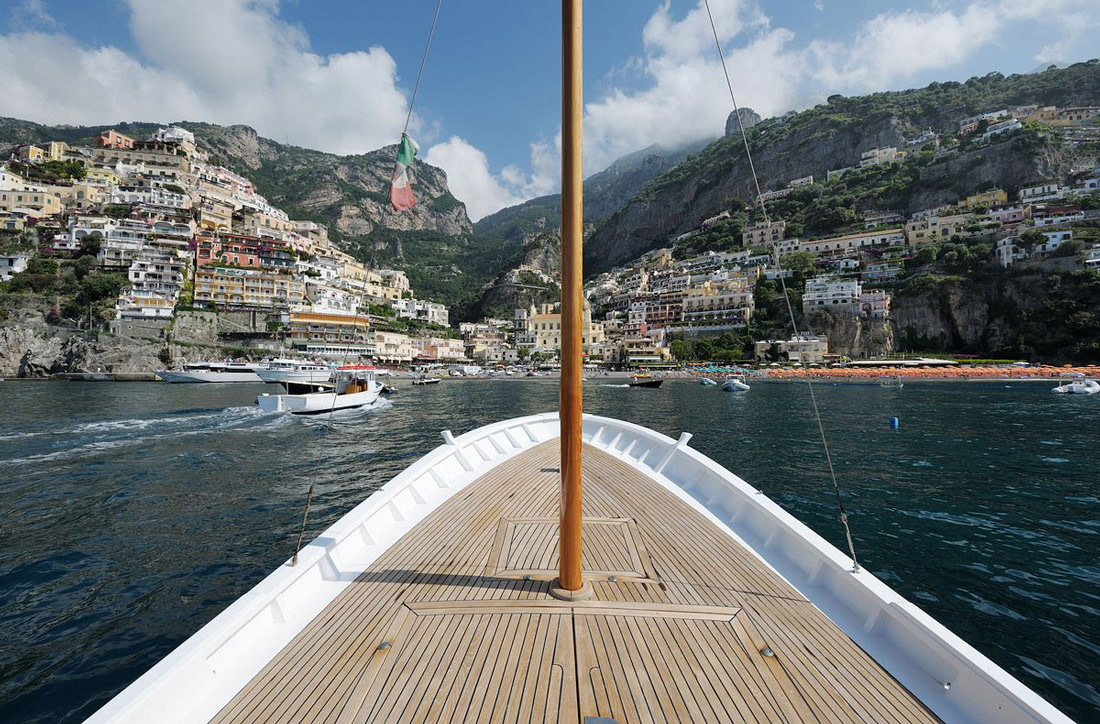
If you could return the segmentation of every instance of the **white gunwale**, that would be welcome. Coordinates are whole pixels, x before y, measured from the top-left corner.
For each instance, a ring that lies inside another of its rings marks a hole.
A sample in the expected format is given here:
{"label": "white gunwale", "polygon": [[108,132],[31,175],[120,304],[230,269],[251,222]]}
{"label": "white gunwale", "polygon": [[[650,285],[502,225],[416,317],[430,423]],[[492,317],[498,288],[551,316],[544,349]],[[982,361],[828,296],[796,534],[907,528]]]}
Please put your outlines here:
{"label": "white gunwale", "polygon": [[[1041,697],[867,571],[852,573],[850,559],[752,486],[689,446],[687,433],[676,440],[634,423],[588,415],[584,416],[583,441],[617,457],[666,488],[775,570],[944,721],[1065,722],[1071,721]],[[370,564],[442,503],[499,464],[559,434],[557,412],[499,421],[456,437],[444,430],[444,442],[380,488],[302,549],[297,567],[284,563],[93,715],[89,721],[190,721],[210,719]]]}

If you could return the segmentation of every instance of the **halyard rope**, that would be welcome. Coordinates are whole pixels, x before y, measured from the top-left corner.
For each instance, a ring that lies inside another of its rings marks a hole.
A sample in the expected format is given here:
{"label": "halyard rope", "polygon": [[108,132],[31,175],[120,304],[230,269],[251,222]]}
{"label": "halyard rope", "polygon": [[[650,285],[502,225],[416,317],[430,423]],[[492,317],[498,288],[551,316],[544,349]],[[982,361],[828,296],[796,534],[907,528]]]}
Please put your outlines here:
{"label": "halyard rope", "polygon": [[[853,564],[853,572],[858,572],[860,569],[841,493],[835,472],[830,450],[811,379],[807,377],[806,381],[815,418],[823,446],[828,469],[839,510],[839,519],[843,526]],[[758,201],[766,224],[770,225],[770,219],[762,193],[746,133],[727,68],[723,50],[719,40],[708,0],[703,0],[733,106],[734,112],[743,142],[746,155],[754,183]],[[790,320],[794,339],[798,340],[800,336],[781,266],[779,241],[773,245],[774,261]]]}

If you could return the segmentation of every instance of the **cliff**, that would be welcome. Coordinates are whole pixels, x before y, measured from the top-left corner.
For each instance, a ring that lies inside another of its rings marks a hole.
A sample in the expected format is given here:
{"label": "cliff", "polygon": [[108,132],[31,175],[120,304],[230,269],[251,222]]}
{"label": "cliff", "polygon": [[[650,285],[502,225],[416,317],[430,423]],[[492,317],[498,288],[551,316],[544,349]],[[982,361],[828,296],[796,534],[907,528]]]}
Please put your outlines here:
{"label": "cliff", "polygon": [[[1024,264],[1005,270],[989,270],[972,278],[927,274],[914,277],[894,295],[890,312],[896,350],[932,352],[950,351],[1002,358],[1008,357],[1051,362],[1100,362],[1100,275],[1084,270],[1062,268],[1058,259],[1038,264]],[[1073,266],[1073,259],[1066,259],[1064,266]]]}
{"label": "cliff", "polygon": [[[925,88],[855,97],[831,96],[826,103],[807,110],[755,124],[747,133],[762,190],[783,188],[791,179],[812,175],[821,180],[828,170],[858,165],[862,151],[885,146],[904,148],[906,140],[929,128],[945,134],[957,130],[957,119],[985,110],[1021,104],[1065,106],[1100,102],[1100,64],[1092,62],[1030,75],[1004,76],[994,73],[962,83],[933,83]],[[738,209],[755,198],[756,192],[739,132],[714,142],[655,178],[619,210],[600,223],[585,245],[585,270],[590,275],[630,261],[649,250],[670,244],[675,237],[698,227],[700,221],[729,209]],[[958,199],[958,195],[998,185],[1011,188],[1029,182],[1061,177],[1070,169],[1071,161],[1051,139],[1037,142],[1035,133],[924,165],[917,176],[895,186],[886,202],[911,211]],[[874,205],[876,198],[843,198],[854,215],[857,204]]]}

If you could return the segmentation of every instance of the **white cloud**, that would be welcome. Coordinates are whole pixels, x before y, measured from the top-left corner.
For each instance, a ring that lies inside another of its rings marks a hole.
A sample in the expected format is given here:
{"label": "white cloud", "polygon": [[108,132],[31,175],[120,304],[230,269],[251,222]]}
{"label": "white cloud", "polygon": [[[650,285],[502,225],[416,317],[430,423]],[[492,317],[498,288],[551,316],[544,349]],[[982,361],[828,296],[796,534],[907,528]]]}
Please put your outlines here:
{"label": "white cloud", "polygon": [[[269,137],[336,153],[363,153],[397,140],[408,109],[405,93],[398,87],[396,63],[384,48],[323,56],[310,52],[306,33],[280,19],[275,0],[130,0],[130,28],[142,57],[136,57],[114,47],[87,48],[65,35],[27,32],[0,36],[0,60],[7,72],[0,76],[0,91],[6,114],[47,122],[96,124],[127,120],[203,120],[218,123],[247,123]],[[39,0],[26,5],[46,11]]]}
{"label": "white cloud", "polygon": [[524,198],[510,191],[507,186],[517,187],[522,184],[522,174],[516,167],[506,167],[498,177],[491,172],[486,154],[460,137],[453,136],[447,140],[432,146],[422,157],[425,162],[443,169],[447,173],[448,185],[454,196],[466,203],[468,216],[475,221],[502,208],[522,202]]}

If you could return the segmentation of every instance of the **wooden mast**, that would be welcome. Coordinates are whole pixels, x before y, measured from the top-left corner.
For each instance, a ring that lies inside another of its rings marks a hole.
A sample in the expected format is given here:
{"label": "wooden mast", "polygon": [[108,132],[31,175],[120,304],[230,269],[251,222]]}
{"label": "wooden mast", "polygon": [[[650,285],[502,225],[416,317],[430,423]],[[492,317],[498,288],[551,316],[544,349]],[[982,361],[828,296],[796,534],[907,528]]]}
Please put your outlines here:
{"label": "wooden mast", "polygon": [[562,0],[562,201],[561,224],[562,290],[561,314],[562,336],[560,393],[561,465],[562,494],[560,516],[560,558],[557,594],[569,598],[577,598],[590,588],[584,584],[581,567],[582,495],[581,491],[582,361],[581,329],[583,308],[582,289],[582,0]]}

